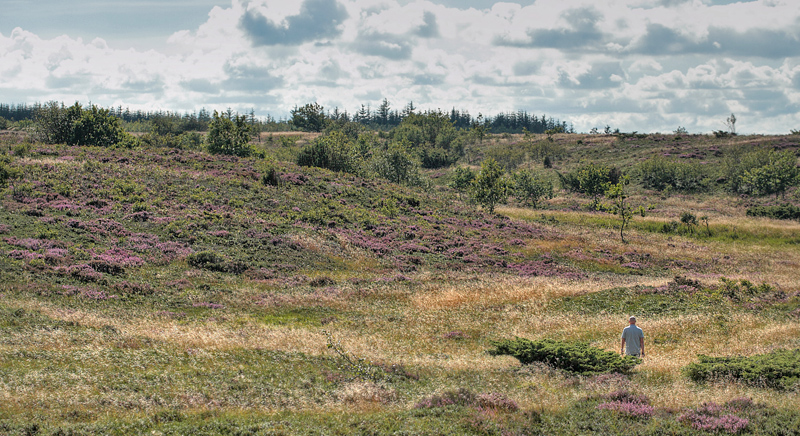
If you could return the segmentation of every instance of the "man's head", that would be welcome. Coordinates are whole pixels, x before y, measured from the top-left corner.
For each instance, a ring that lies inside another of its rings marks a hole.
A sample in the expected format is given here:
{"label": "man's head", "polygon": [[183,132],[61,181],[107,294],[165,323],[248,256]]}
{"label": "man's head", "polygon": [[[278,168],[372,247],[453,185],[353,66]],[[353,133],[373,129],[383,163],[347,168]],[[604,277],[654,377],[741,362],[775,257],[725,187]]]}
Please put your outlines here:
{"label": "man's head", "polygon": [[634,316],[630,316],[629,320],[629,324],[631,325],[635,325],[636,323],[636,317]]}

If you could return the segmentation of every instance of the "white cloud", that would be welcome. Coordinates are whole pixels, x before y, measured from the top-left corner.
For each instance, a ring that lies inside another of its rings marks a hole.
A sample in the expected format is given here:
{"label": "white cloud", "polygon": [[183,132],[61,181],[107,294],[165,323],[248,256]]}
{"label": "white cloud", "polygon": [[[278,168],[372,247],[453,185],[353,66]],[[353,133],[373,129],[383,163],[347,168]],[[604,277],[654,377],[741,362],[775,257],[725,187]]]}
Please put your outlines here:
{"label": "white cloud", "polygon": [[484,2],[485,9],[455,8],[440,0],[391,1],[387,0],[233,0],[229,5],[211,8],[205,22],[193,28],[177,30],[156,49],[145,51],[111,48],[101,36],[88,42],[66,35],[48,39],[18,28],[0,38],[0,93],[15,101],[78,100],[103,104],[188,111],[202,106],[246,110],[283,117],[293,106],[313,101],[353,112],[362,103],[376,106],[385,96],[396,109],[412,100],[422,108],[458,108],[486,114],[522,109],[573,121],[580,131],[606,123],[625,130],[649,131],[685,125],[688,129],[711,130],[733,110],[741,117],[769,117],[757,125],[765,131],[781,132],[800,124],[800,2],[765,0],[719,5],[703,0],[540,0],[533,2]]}

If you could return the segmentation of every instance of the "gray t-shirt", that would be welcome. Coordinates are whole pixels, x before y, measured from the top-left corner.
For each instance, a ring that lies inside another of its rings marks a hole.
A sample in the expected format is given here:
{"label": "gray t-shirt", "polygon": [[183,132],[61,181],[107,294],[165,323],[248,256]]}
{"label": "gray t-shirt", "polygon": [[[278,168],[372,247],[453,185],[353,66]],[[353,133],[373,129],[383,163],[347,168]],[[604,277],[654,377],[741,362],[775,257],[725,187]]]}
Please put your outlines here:
{"label": "gray t-shirt", "polygon": [[625,351],[627,355],[639,355],[641,352],[640,339],[644,337],[643,331],[638,327],[634,325],[630,325],[625,327],[620,338],[625,339]]}

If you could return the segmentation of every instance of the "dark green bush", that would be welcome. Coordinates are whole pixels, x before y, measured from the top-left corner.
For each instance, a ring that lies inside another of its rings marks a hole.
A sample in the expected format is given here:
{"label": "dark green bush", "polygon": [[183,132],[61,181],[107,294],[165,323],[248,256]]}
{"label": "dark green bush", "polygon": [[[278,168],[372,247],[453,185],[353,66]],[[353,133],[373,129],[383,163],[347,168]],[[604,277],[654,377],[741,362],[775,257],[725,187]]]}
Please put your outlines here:
{"label": "dark green bush", "polygon": [[496,348],[488,352],[492,355],[510,355],[516,358],[523,364],[530,364],[536,362],[541,362],[566,371],[584,375],[589,375],[614,372],[627,373],[642,360],[631,356],[622,356],[617,353],[600,349],[583,342],[566,342],[548,339],[534,341],[522,338],[516,338],[512,340],[508,339],[490,342]]}
{"label": "dark green bush", "polygon": [[707,183],[706,172],[698,164],[670,161],[658,156],[641,163],[638,169],[640,179],[643,186],[650,189],[663,190],[669,188],[681,191],[695,191],[706,187]]}
{"label": "dark green bush", "polygon": [[255,133],[252,128],[247,122],[246,116],[234,115],[231,117],[225,114],[221,115],[216,111],[214,111],[213,118],[209,124],[209,128],[206,140],[208,147],[208,151],[213,154],[219,154],[232,155],[242,157],[246,157],[251,155],[253,151],[249,144]]}
{"label": "dark green bush", "polygon": [[593,207],[597,207],[599,197],[606,192],[607,185],[619,183],[622,174],[620,169],[590,162],[581,165],[569,173],[565,174],[557,173],[561,182],[563,188],[569,191],[582,193],[587,195],[593,197]]}
{"label": "dark green bush", "polygon": [[122,143],[129,143],[133,140],[123,129],[120,119],[112,115],[109,110],[100,108],[94,105],[85,109],[77,102],[70,108],[56,102],[49,102],[37,110],[35,118],[36,134],[37,138],[46,143],[53,144],[64,143],[68,145],[109,147]]}
{"label": "dark green bush", "polygon": [[192,267],[217,271],[224,271],[224,258],[211,251],[201,251],[203,252],[192,253],[187,258],[187,263]]}
{"label": "dark green bush", "polygon": [[747,216],[760,217],[767,217],[775,219],[788,220],[796,220],[800,221],[800,207],[789,204],[781,204],[783,205],[769,206],[756,206],[752,207],[747,210]]}
{"label": "dark green bush", "polygon": [[264,185],[275,186],[280,186],[281,182],[280,176],[277,170],[273,167],[269,167],[263,175],[261,180]]}
{"label": "dark green bush", "polygon": [[321,136],[303,148],[297,158],[297,164],[301,166],[325,168],[334,171],[340,172],[357,173],[360,169],[360,163],[357,150],[352,142],[345,134],[339,131],[333,131],[329,134]]}
{"label": "dark green bush", "polygon": [[745,357],[738,356],[732,357],[711,357],[704,355],[698,355],[699,361],[688,365],[682,370],[692,380],[699,383],[717,379],[731,379],[740,381],[750,385],[770,387],[776,389],[797,389],[800,385],[800,349],[792,350],[777,350],[770,353]]}

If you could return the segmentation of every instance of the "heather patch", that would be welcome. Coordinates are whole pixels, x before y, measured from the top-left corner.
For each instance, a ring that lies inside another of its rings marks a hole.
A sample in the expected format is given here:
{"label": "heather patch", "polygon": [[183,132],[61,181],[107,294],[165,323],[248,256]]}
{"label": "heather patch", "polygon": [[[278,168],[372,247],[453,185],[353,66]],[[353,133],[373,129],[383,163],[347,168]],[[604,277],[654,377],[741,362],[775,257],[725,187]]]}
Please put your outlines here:
{"label": "heather patch", "polygon": [[721,405],[714,403],[705,403],[695,408],[687,409],[684,413],[677,417],[677,420],[697,430],[712,432],[724,432],[732,434],[736,434],[746,429],[749,423],[748,419],[736,415],[744,406],[748,406],[749,401],[735,400],[732,402]]}
{"label": "heather patch", "polygon": [[603,402],[601,402],[595,407],[599,410],[608,410],[628,417],[646,419],[653,416],[655,408],[649,404],[649,400],[646,396],[634,394],[625,390],[613,392],[602,396]]}

